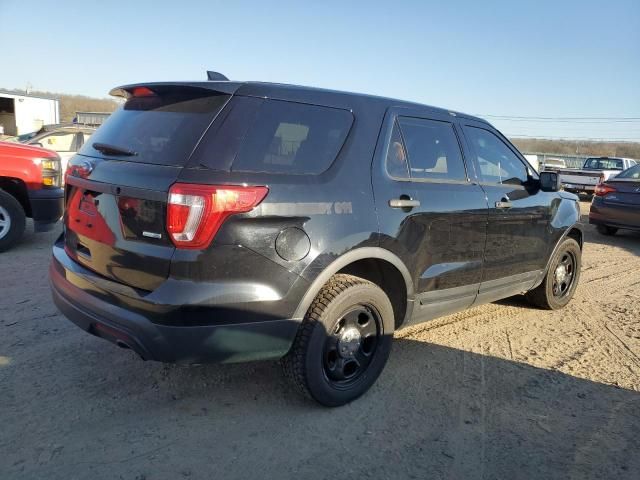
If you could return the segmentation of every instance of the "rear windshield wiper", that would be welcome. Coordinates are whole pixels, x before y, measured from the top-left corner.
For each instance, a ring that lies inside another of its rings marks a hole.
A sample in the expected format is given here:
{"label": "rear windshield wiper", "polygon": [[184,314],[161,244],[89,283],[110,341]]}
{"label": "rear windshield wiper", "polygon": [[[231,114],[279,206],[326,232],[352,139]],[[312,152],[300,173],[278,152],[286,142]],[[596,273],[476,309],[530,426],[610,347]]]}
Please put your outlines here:
{"label": "rear windshield wiper", "polygon": [[92,146],[95,149],[106,155],[134,156],[138,155],[138,153],[134,151],[124,148],[108,144],[102,143],[93,143]]}

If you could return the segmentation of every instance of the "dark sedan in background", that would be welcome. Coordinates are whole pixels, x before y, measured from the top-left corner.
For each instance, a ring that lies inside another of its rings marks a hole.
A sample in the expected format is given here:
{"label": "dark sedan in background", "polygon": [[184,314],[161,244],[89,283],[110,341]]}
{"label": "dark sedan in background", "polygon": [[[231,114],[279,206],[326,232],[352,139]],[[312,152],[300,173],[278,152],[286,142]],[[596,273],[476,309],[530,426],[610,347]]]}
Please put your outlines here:
{"label": "dark sedan in background", "polygon": [[616,176],[596,186],[589,214],[589,223],[596,225],[599,232],[605,235],[613,235],[620,229],[628,229],[640,231],[640,165],[636,165],[622,172]]}

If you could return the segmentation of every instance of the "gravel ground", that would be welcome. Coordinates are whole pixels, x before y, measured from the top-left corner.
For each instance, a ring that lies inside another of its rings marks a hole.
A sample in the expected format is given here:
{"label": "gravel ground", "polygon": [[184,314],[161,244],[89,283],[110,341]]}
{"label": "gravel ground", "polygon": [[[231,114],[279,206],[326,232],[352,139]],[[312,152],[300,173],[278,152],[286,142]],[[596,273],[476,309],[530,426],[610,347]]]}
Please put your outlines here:
{"label": "gravel ground", "polygon": [[51,300],[46,275],[51,243],[59,232],[41,235],[27,234],[24,243],[0,259],[0,479],[53,479],[308,478],[533,479],[640,478],[640,234],[623,233],[611,238],[600,236],[588,226],[581,282],[574,300],[561,312],[533,310],[518,298],[488,305],[399,332],[389,364],[374,388],[359,401],[338,409],[323,409],[297,395],[285,382],[276,363],[188,367],[142,362],[133,354],[83,332],[58,314]]}

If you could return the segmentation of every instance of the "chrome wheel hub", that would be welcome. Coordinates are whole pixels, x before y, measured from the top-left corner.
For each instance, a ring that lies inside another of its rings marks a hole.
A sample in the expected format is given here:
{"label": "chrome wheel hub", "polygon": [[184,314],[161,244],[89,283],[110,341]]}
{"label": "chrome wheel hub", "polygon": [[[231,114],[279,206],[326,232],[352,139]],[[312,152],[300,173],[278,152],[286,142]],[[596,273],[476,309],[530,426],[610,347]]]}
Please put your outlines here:
{"label": "chrome wheel hub", "polygon": [[561,283],[562,283],[566,280],[567,276],[568,275],[566,266],[563,264],[559,264],[556,269],[555,272],[555,276],[556,282]]}
{"label": "chrome wheel hub", "polygon": [[358,350],[360,346],[361,339],[361,335],[358,329],[354,328],[346,328],[342,333],[338,342],[338,351],[340,355],[344,358],[353,357]]}

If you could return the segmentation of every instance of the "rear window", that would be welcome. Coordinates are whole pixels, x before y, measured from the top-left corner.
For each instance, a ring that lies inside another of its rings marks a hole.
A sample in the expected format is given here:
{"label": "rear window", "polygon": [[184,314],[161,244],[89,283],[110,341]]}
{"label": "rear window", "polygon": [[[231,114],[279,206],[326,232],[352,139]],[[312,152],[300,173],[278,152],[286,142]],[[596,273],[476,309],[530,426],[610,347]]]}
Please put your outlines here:
{"label": "rear window", "polygon": [[640,165],[636,165],[615,176],[616,179],[624,178],[633,179],[640,179]]}
{"label": "rear window", "polygon": [[595,158],[589,158],[585,163],[584,168],[587,169],[610,170],[623,170],[623,159]]}
{"label": "rear window", "polygon": [[258,109],[240,147],[236,157],[231,167],[231,171],[301,174],[319,174],[326,170],[335,159],[345,141],[353,122],[353,116],[349,111],[332,108],[274,100],[265,100]]}
{"label": "rear window", "polygon": [[447,122],[426,119],[406,117],[399,117],[398,121],[406,147],[410,169],[410,175],[412,179],[450,180],[459,181],[466,180],[466,174],[461,152],[452,124]]}
{"label": "rear window", "polygon": [[[87,156],[125,160],[143,163],[166,165],[184,165],[196,145],[206,129],[230,96],[207,90],[182,88],[162,92],[154,96],[130,98],[123,106],[111,115],[83,146],[79,153]],[[136,156],[105,155],[93,147],[93,143],[101,143],[135,152]]]}

